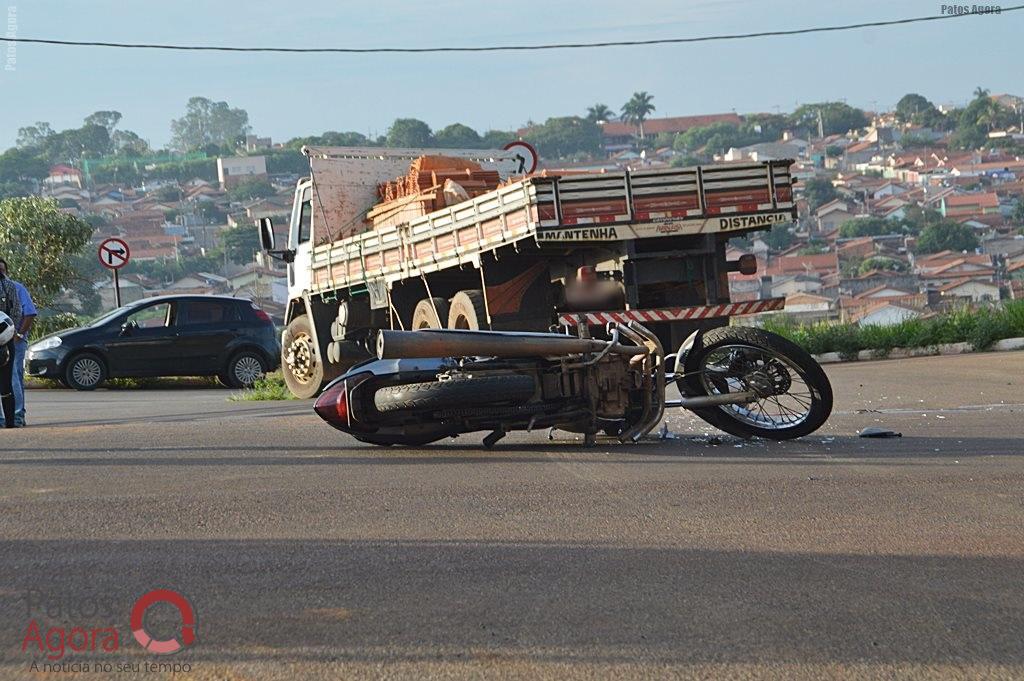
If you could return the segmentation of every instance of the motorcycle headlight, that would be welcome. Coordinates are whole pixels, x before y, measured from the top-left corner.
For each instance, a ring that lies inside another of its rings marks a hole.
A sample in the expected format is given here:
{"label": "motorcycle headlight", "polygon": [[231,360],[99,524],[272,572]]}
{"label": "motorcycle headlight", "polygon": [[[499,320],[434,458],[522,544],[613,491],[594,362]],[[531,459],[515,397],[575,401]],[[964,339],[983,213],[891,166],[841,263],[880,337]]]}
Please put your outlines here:
{"label": "motorcycle headlight", "polygon": [[32,345],[29,349],[30,352],[37,352],[52,349],[58,347],[62,344],[62,339],[59,337],[52,337],[40,341]]}

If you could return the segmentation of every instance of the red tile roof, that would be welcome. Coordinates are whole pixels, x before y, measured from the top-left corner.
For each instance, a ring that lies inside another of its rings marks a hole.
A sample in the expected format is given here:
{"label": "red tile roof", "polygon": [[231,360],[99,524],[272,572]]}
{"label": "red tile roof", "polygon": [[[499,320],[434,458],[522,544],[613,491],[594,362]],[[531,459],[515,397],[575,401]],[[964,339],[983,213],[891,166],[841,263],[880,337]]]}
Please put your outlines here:
{"label": "red tile roof", "polygon": [[951,207],[968,206],[993,207],[998,208],[999,204],[999,200],[997,194],[993,192],[978,194],[966,194],[947,196],[945,200],[946,205]]}
{"label": "red tile roof", "polygon": [[[673,133],[684,132],[692,128],[709,126],[714,123],[723,122],[738,125],[742,123],[742,118],[733,112],[724,114],[719,114],[658,118],[651,119],[644,121],[644,134]],[[636,125],[619,121],[608,121],[602,125],[603,135],[611,137],[639,135],[639,131]]]}

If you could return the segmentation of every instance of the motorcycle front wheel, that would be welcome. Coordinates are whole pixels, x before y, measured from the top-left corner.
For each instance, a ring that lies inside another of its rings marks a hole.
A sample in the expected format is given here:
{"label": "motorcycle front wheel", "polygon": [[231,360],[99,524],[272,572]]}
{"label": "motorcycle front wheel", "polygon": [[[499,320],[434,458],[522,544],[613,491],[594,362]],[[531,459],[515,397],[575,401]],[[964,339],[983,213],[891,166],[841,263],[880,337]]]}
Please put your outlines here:
{"label": "motorcycle front wheel", "polygon": [[759,329],[743,327],[722,327],[705,332],[701,346],[686,357],[683,376],[677,378],[681,392],[691,396],[716,395],[755,390],[762,396],[747,404],[732,404],[692,409],[694,413],[706,422],[727,433],[746,438],[755,436],[775,440],[787,440],[810,434],[824,424],[832,410],[833,398],[830,382],[818,363],[803,349],[781,336]]}

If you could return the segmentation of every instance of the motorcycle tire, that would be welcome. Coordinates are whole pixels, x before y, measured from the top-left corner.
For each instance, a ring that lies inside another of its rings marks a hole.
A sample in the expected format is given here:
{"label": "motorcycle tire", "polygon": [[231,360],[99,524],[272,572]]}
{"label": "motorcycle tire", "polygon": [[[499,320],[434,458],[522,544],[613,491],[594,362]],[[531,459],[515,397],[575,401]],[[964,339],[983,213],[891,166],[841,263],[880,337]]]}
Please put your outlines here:
{"label": "motorcycle tire", "polygon": [[750,423],[734,405],[726,405],[691,409],[696,415],[711,425],[725,432],[742,438],[759,437],[775,440],[789,440],[812,433],[825,423],[831,412],[833,404],[833,394],[829,380],[820,366],[807,352],[787,339],[764,330],[746,327],[722,327],[705,332],[701,347],[686,357],[685,364],[686,375],[680,388],[687,396],[705,396],[710,392],[698,373],[710,354],[724,347],[750,348],[783,363],[789,371],[795,371],[809,390],[809,405],[804,416],[798,421],[789,425],[781,424],[763,427]]}
{"label": "motorcycle tire", "polygon": [[375,408],[382,413],[401,411],[420,411],[459,407],[487,406],[503,404],[519,404],[532,397],[535,391],[534,378],[526,375],[497,375],[468,378],[387,386],[377,390],[374,396]]}

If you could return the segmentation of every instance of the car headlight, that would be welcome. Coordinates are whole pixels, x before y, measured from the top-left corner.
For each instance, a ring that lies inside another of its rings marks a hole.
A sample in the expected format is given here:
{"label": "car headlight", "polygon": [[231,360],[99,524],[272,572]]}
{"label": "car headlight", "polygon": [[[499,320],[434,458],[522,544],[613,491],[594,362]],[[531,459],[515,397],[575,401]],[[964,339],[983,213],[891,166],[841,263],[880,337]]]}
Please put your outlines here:
{"label": "car headlight", "polygon": [[30,352],[37,352],[52,349],[58,347],[62,344],[62,339],[59,337],[51,337],[42,340],[32,345],[29,349]]}

